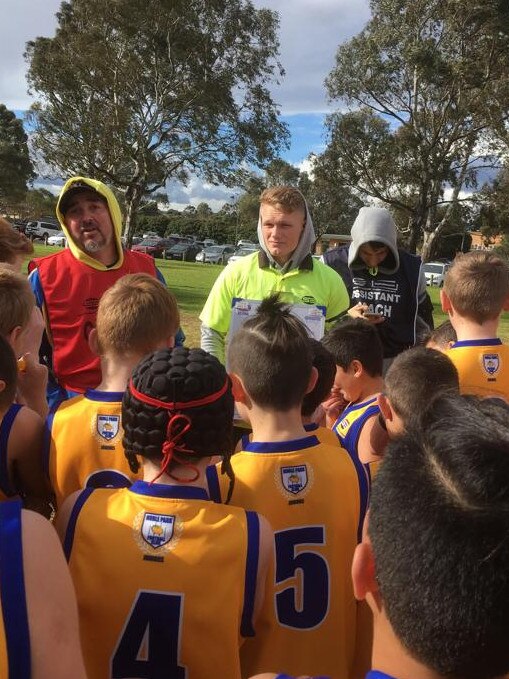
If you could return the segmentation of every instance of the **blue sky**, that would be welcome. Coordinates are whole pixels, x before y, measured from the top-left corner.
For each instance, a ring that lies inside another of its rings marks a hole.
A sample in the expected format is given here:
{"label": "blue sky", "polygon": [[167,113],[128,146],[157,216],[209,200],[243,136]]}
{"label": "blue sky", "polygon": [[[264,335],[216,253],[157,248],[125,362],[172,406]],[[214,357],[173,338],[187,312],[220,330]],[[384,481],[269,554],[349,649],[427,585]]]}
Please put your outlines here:
{"label": "blue sky", "polygon": [[[280,19],[280,60],[286,73],[280,84],[273,87],[272,94],[280,108],[283,120],[288,124],[291,134],[291,147],[280,155],[295,166],[301,166],[311,152],[319,152],[324,148],[323,120],[330,107],[323,82],[333,67],[335,53],[339,44],[359,32],[369,17],[369,0],[257,0],[253,0],[256,7],[268,7],[278,12]],[[56,27],[55,14],[60,5],[60,0],[2,0],[2,20],[0,26],[0,101],[12,110],[22,111],[28,109],[33,100],[27,93],[25,78],[26,66],[23,57],[26,42],[40,35],[52,37]],[[218,209],[224,201],[230,199],[231,191],[222,187],[210,187],[196,178],[180,191],[174,207],[183,207],[190,202],[196,204],[208,195],[212,209]]]}

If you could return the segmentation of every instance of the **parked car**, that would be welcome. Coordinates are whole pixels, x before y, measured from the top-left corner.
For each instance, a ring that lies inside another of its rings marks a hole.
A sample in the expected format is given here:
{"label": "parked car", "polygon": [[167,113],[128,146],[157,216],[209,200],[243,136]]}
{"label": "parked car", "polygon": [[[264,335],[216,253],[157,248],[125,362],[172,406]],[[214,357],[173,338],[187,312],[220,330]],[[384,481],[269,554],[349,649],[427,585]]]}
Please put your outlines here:
{"label": "parked car", "polygon": [[174,244],[168,239],[159,238],[161,239],[143,239],[140,243],[133,245],[131,249],[134,251],[141,252],[148,254],[154,257],[162,257],[165,250]]}
{"label": "parked car", "polygon": [[246,239],[242,239],[238,241],[237,246],[238,248],[246,246],[247,247],[252,246],[256,246],[256,243]]}
{"label": "parked car", "polygon": [[260,247],[253,244],[252,246],[247,246],[241,247],[235,251],[235,253],[228,258],[228,264],[232,263],[239,260],[248,255],[250,255],[260,250]]}
{"label": "parked car", "polygon": [[202,249],[199,245],[192,243],[176,243],[164,251],[164,259],[169,259],[187,261],[195,261],[195,257]]}
{"label": "parked car", "polygon": [[31,221],[27,223],[24,234],[32,240],[39,239],[47,243],[50,236],[61,234],[61,228],[59,224],[50,222],[38,221]]}
{"label": "parked car", "polygon": [[47,244],[55,246],[65,247],[67,243],[67,238],[64,232],[62,230],[53,236],[49,236],[47,240]]}
{"label": "parked car", "polygon": [[211,247],[209,246],[217,245],[217,241],[213,239],[209,238],[205,238],[203,241],[204,245],[204,247]]}
{"label": "parked car", "polygon": [[423,265],[423,269],[426,277],[426,285],[435,286],[443,287],[445,276],[451,265],[450,262],[437,262],[430,262]]}
{"label": "parked car", "polygon": [[235,252],[235,247],[232,245],[226,244],[228,245],[214,245],[206,248],[196,255],[196,261],[206,263],[225,264],[230,256]]}

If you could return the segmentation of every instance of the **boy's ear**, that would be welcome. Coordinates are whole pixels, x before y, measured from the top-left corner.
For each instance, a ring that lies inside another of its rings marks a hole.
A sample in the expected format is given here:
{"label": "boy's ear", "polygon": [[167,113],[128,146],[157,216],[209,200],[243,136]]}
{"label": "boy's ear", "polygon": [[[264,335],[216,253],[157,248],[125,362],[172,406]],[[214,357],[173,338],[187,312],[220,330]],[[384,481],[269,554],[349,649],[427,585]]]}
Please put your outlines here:
{"label": "boy's ear", "polygon": [[361,362],[357,359],[353,359],[348,369],[348,371],[352,371],[354,375],[354,376],[358,377],[359,376],[363,373],[363,366]]}
{"label": "boy's ear", "polygon": [[393,411],[391,406],[390,401],[385,394],[381,393],[377,397],[377,403],[380,409],[382,415],[385,420],[392,421],[394,417]]}
{"label": "boy's ear", "polygon": [[375,563],[371,543],[365,535],[362,542],[355,549],[352,565],[352,580],[355,598],[359,601],[364,600],[370,594],[377,594],[378,590],[378,586],[376,578]]}
{"label": "boy's ear", "polygon": [[92,328],[89,333],[88,338],[88,343],[91,350],[94,355],[100,356],[100,352],[99,347],[97,336],[97,332],[96,328]]}
{"label": "boy's ear", "polygon": [[235,401],[240,403],[244,403],[248,400],[248,396],[241,379],[237,374],[233,373],[229,373],[230,378],[232,382],[232,393]]}
{"label": "boy's ear", "polygon": [[449,298],[446,292],[441,287],[440,292],[440,299],[442,310],[444,313],[448,313],[452,311],[452,306]]}
{"label": "boy's ear", "polygon": [[6,382],[4,380],[0,380],[0,393],[1,393],[5,390],[6,386]]}
{"label": "boy's ear", "polygon": [[503,310],[505,311],[509,311],[509,296],[508,296],[505,301],[503,306]]}
{"label": "boy's ear", "polygon": [[6,336],[7,341],[8,341],[17,357],[19,353],[18,347],[19,341],[22,331],[21,326],[15,326]]}
{"label": "boy's ear", "polygon": [[306,392],[305,393],[307,394],[311,392],[315,388],[317,380],[318,380],[318,372],[317,368],[313,365],[309,380]]}

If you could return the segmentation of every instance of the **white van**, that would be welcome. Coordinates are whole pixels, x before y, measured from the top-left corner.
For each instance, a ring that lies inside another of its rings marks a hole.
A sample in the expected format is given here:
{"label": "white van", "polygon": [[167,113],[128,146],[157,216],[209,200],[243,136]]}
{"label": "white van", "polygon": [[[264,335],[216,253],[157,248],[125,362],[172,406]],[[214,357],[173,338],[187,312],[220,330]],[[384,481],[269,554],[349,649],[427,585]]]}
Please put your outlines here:
{"label": "white van", "polygon": [[423,268],[425,275],[427,285],[442,287],[444,283],[445,276],[452,263],[448,262],[430,262],[423,265]]}

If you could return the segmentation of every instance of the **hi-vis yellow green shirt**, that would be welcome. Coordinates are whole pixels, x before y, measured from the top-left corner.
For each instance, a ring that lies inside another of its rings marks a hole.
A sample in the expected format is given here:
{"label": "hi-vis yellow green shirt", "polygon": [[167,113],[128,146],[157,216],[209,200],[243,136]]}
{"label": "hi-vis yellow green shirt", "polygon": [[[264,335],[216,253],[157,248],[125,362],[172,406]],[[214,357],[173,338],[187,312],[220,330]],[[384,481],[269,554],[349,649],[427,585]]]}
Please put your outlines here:
{"label": "hi-vis yellow green shirt", "polygon": [[[246,641],[241,650],[242,674],[247,677],[269,670],[296,675],[324,675],[337,679],[349,678],[356,645],[357,607],[353,594],[350,571],[365,502],[361,496],[367,492],[364,479],[359,479],[355,467],[346,452],[337,445],[331,446],[321,444],[313,434],[300,439],[274,443],[244,442],[242,451],[231,458],[235,481],[231,504],[259,512],[269,520],[275,532],[274,550],[275,562],[270,570],[263,609],[257,624],[257,636]],[[220,475],[217,467],[208,467],[207,474],[211,498],[225,500],[230,480]]]}
{"label": "hi-vis yellow green shirt", "polygon": [[491,339],[467,340],[457,341],[446,353],[457,369],[459,377],[460,393],[465,394],[474,394],[481,397],[492,396],[498,396],[509,400],[509,346],[502,343],[498,337]]}
{"label": "hi-vis yellow green shirt", "polygon": [[252,623],[258,561],[259,535],[259,519],[257,514],[211,502],[202,488],[146,483],[138,480],[130,489],[86,489],[79,495],[68,525],[64,545],[77,595],[83,653],[88,679],[125,679],[129,677],[170,677],[174,679],[240,679],[239,647],[242,637],[254,634]]}
{"label": "hi-vis yellow green shirt", "polygon": [[309,264],[284,273],[270,266],[260,266],[260,258],[265,253],[254,253],[226,266],[214,283],[204,307],[200,315],[200,319],[204,325],[222,333],[227,333],[230,327],[232,304],[235,299],[261,300],[276,292],[280,293],[281,301],[290,304],[308,304],[325,307],[325,318],[329,320],[336,317],[349,307],[348,293],[340,276],[330,267],[310,257],[305,260]]}
{"label": "hi-vis yellow green shirt", "polygon": [[133,473],[128,464],[122,443],[123,431],[121,423],[121,405],[123,392],[107,392],[89,389],[83,396],[78,396],[63,402],[47,417],[44,450],[45,465],[56,496],[57,507],[61,506],[66,497],[82,488],[119,487],[129,487],[133,481],[141,477],[141,472],[137,474]]}

